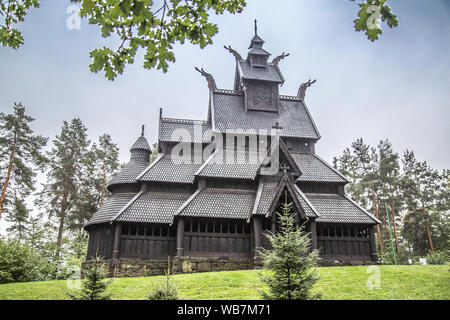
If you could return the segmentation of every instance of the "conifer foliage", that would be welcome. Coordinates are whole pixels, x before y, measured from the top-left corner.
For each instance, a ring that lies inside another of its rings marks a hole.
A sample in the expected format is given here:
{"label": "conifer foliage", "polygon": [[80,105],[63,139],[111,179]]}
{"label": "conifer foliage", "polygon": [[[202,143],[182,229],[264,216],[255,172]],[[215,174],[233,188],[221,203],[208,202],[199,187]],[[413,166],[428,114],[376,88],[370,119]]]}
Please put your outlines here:
{"label": "conifer foliage", "polygon": [[304,232],[303,226],[297,227],[294,221],[294,214],[290,212],[292,204],[282,203],[282,214],[277,213],[280,225],[278,233],[274,234],[270,232],[266,235],[272,246],[272,250],[261,249],[265,269],[269,269],[269,275],[261,275],[261,279],[269,288],[269,292],[262,292],[263,299],[280,300],[309,300],[319,298],[319,295],[313,293],[312,289],[315,283],[319,280],[318,271],[314,269],[317,265],[319,250],[311,250],[311,242],[309,234]]}
{"label": "conifer foliage", "polygon": [[[35,119],[25,113],[25,107],[20,103],[15,103],[12,114],[0,113],[0,181],[1,185],[0,206],[0,219],[2,215],[2,211],[12,211],[9,221],[14,224],[18,224],[26,218],[26,211],[24,207],[23,201],[31,192],[35,190],[34,186],[36,174],[36,169],[41,169],[45,166],[47,159],[42,150],[47,143],[48,139],[39,135],[35,135],[29,124]],[[19,225],[17,229],[22,230],[23,225]]]}
{"label": "conifer foliage", "polygon": [[424,255],[435,250],[448,250],[450,227],[448,216],[450,206],[449,175],[448,169],[441,172],[431,168],[426,161],[421,162],[417,160],[413,151],[406,149],[402,156],[395,152],[391,142],[387,139],[380,141],[376,147],[372,147],[359,138],[343,151],[337,162],[339,171],[345,175],[351,181],[346,186],[346,191],[361,205],[382,221],[382,225],[377,225],[377,233],[379,252],[382,256],[389,253],[391,244],[386,214],[388,214],[393,236],[392,242],[397,255],[402,256]]}
{"label": "conifer foliage", "polygon": [[104,262],[101,256],[97,256],[85,267],[84,272],[86,279],[83,281],[81,291],[78,295],[74,295],[70,293],[67,293],[72,300],[110,300],[112,295],[105,293],[108,287],[112,283],[112,279],[106,280],[106,276],[104,272]]}
{"label": "conifer foliage", "polygon": [[153,289],[149,292],[148,296],[148,300],[178,300],[179,298],[178,290],[177,286],[172,277],[173,273],[173,266],[170,262],[170,257],[168,257],[168,266],[166,271],[165,269],[165,279],[159,283],[153,285]]}

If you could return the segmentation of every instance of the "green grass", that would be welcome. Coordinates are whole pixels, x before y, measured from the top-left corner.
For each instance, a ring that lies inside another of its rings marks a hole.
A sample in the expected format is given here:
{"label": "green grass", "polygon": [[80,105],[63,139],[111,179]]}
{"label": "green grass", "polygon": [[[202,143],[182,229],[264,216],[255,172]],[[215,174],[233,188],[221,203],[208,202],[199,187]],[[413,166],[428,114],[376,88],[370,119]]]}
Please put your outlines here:
{"label": "green grass", "polygon": [[[372,273],[368,273],[368,266],[319,268],[321,278],[314,290],[321,293],[323,299],[439,299],[450,300],[450,271],[449,266],[430,266],[380,266],[380,289],[368,289],[367,282]],[[217,272],[175,275],[174,278],[180,290],[181,298],[190,300],[203,299],[261,299],[258,290],[264,289],[263,285],[260,283],[257,270]],[[68,299],[66,293],[68,283],[64,280],[53,281],[0,284],[0,299]],[[163,280],[162,275],[152,277],[130,278],[115,278],[109,289],[115,299],[145,299],[147,294],[154,281]]]}

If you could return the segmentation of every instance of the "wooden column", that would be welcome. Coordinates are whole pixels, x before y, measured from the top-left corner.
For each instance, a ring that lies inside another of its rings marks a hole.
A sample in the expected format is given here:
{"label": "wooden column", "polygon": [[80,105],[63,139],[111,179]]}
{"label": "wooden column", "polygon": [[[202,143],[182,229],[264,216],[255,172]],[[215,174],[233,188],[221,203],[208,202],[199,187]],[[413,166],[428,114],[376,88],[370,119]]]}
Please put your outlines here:
{"label": "wooden column", "polygon": [[374,226],[370,226],[369,229],[370,247],[371,251],[371,255],[372,261],[376,262],[378,259],[376,245],[375,235],[374,230]]}
{"label": "wooden column", "polygon": [[255,244],[255,254],[257,249],[262,247],[262,224],[261,217],[255,215],[253,218],[253,228],[255,241],[254,246]]}
{"label": "wooden column", "polygon": [[184,256],[184,220],[183,218],[179,218],[177,224],[177,246],[176,255],[179,256]]}
{"label": "wooden column", "polygon": [[276,232],[276,216],[277,215],[273,214],[271,220],[271,232],[275,234]]}
{"label": "wooden column", "polygon": [[317,237],[316,224],[315,220],[310,220],[310,224],[311,240],[311,245],[313,250],[316,249],[317,249]]}
{"label": "wooden column", "polygon": [[120,256],[120,237],[121,235],[122,227],[121,223],[116,223],[115,228],[114,238],[113,251],[112,255],[113,259],[118,259]]}

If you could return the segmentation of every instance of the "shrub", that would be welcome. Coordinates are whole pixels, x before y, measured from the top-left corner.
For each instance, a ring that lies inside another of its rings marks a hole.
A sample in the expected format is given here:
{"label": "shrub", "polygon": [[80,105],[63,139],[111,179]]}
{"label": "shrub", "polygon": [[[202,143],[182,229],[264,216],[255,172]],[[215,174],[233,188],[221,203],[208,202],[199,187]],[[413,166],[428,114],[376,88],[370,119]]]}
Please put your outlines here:
{"label": "shrub", "polygon": [[[409,259],[413,260],[412,261],[412,264],[419,264],[419,257],[413,252],[409,251],[405,248],[403,247],[399,247],[399,251],[396,255],[396,260],[398,265],[409,265]],[[383,264],[392,265],[394,265],[394,259],[392,250],[388,250],[383,253],[379,255],[379,259],[383,260]]]}
{"label": "shrub", "polygon": [[311,247],[309,234],[303,232],[303,226],[296,228],[293,215],[289,212],[292,204],[282,204],[283,215],[277,213],[280,224],[280,229],[277,234],[269,233],[266,236],[272,244],[272,250],[262,249],[261,253],[263,258],[264,266],[270,270],[269,275],[261,275],[261,279],[269,288],[269,293],[262,291],[263,299],[290,300],[306,300],[319,298],[319,295],[314,295],[311,291],[315,283],[319,280],[318,271],[314,269],[317,265],[318,257],[318,250],[314,250],[310,251]]}
{"label": "shrub", "polygon": [[449,256],[447,252],[438,250],[436,251],[427,253],[426,259],[428,264],[437,265],[443,265],[449,262]]}
{"label": "shrub", "polygon": [[54,269],[52,263],[43,258],[26,244],[21,244],[20,242],[9,239],[6,241],[0,239],[0,283],[15,282],[21,282],[45,280],[50,279]]}

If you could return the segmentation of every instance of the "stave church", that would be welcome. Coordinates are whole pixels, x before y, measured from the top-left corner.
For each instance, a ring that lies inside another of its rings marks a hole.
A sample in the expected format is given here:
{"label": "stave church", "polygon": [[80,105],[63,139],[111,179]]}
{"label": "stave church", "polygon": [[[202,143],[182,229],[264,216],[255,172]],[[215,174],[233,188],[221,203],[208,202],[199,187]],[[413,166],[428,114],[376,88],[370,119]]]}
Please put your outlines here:
{"label": "stave church", "polygon": [[316,81],[303,82],[295,96],[279,95],[279,87],[285,83],[280,66],[288,54],[282,54],[269,61],[271,54],[263,48],[264,41],[257,33],[255,20],[255,32],[245,57],[229,46],[225,48],[235,62],[234,88],[225,90],[217,88],[214,77],[202,69],[196,69],[206,80],[209,92],[206,120],[198,120],[163,117],[161,108],[158,125],[158,154],[150,164],[151,147],[142,132],[130,149],[130,160],[109,183],[110,197],[85,225],[85,230],[89,233],[88,260],[95,255],[101,255],[117,266],[133,265],[134,275],[146,265],[147,269],[170,258],[180,261],[179,270],[188,272],[260,267],[258,248],[270,248],[270,244],[264,235],[267,231],[278,232],[277,212],[281,212],[281,203],[291,203],[297,225],[303,225],[310,234],[312,248],[318,248],[323,261],[371,263],[377,260],[374,227],[380,222],[346,195],[344,188],[349,181],[315,152],[315,147],[321,136],[305,103],[306,89]]}

